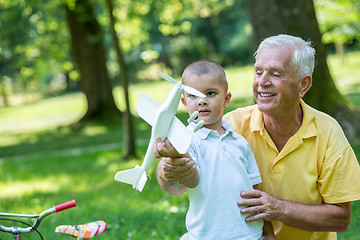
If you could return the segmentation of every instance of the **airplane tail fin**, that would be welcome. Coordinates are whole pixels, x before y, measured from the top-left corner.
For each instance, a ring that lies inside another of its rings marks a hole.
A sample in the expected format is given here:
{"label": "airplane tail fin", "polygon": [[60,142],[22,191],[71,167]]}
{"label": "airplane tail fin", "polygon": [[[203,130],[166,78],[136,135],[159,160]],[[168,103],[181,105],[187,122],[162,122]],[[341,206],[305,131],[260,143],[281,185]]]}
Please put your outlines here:
{"label": "airplane tail fin", "polygon": [[133,185],[133,188],[140,191],[140,193],[143,189],[147,180],[147,175],[146,173],[141,167],[137,166],[134,168],[125,170],[117,172],[115,176],[115,180],[129,184]]}

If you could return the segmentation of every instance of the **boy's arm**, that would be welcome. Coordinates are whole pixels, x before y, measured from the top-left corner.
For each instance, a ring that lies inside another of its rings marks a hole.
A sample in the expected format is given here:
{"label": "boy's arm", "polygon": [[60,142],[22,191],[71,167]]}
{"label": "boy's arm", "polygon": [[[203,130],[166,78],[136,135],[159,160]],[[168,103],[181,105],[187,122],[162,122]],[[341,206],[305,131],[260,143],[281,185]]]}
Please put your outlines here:
{"label": "boy's arm", "polygon": [[199,184],[200,178],[198,169],[194,161],[188,153],[184,154],[179,154],[176,150],[167,139],[162,143],[160,138],[157,138],[157,143],[154,148],[154,153],[155,157],[163,157],[158,164],[156,173],[158,182],[161,188],[171,194],[176,195],[180,195],[186,191],[186,187],[193,188]]}
{"label": "boy's arm", "polygon": [[188,190],[185,186],[181,186],[178,182],[182,177],[179,178],[175,172],[173,173],[169,172],[173,167],[167,164],[167,161],[172,161],[172,159],[168,158],[164,158],[159,161],[159,162],[157,166],[156,173],[156,177],[160,187],[167,192],[172,195],[180,196],[181,195]]}
{"label": "boy's arm", "polygon": [[[182,178],[182,180],[179,180],[177,181],[179,185],[183,185],[189,188],[193,188],[197,187],[200,181],[200,176],[198,167],[196,165],[195,161],[191,158],[189,154],[187,153],[185,157],[186,166],[185,167],[188,171],[189,169],[189,173]],[[186,169],[183,173],[183,174],[186,173]]]}

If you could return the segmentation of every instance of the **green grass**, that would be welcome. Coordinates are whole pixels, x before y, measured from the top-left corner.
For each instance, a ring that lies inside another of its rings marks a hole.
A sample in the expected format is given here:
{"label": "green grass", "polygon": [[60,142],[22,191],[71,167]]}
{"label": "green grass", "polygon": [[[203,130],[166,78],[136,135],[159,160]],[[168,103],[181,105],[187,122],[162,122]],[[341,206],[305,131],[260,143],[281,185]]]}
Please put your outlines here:
{"label": "green grass", "polygon": [[[46,99],[22,105],[0,109],[0,212],[37,213],[52,206],[69,200],[76,199],[78,207],[51,216],[44,220],[39,229],[46,239],[66,239],[67,237],[54,233],[55,226],[65,224],[78,224],[98,220],[105,220],[111,228],[98,239],[178,239],[185,231],[185,216],[188,206],[187,196],[173,197],[162,191],[155,180],[154,169],[150,172],[151,176],[141,194],[129,185],[113,181],[114,175],[117,171],[133,167],[141,163],[150,135],[150,128],[144,121],[136,117],[135,121],[138,152],[141,158],[128,161],[121,160],[122,123],[100,125],[92,124],[80,129],[75,129],[67,126],[75,122],[84,114],[86,107],[84,97],[80,92]],[[340,90],[350,98],[360,108],[360,68],[353,65],[360,66],[360,53],[354,53],[349,56],[349,65],[342,65],[336,57],[329,57],[330,66],[336,66],[336,71],[331,70]],[[230,87],[233,97],[229,110],[252,103],[251,90],[253,74],[252,67],[226,69]],[[131,96],[133,113],[139,96],[142,90],[159,102],[164,100],[171,86],[163,81],[140,84],[131,87]],[[358,226],[360,226],[360,202],[353,203],[351,225],[347,231],[339,234],[339,239],[358,239]],[[121,90],[117,87],[114,91],[119,107],[123,109]],[[351,142],[356,154],[360,157],[360,142]],[[22,239],[40,239],[34,233]],[[0,232],[0,240],[11,238]],[[178,113],[181,120],[186,118],[186,113]],[[6,223],[0,220],[0,224]]]}
{"label": "green grass", "polygon": [[[0,186],[1,191],[0,204],[1,211],[36,213],[56,204],[73,199],[77,201],[77,207],[51,216],[42,223],[39,230],[49,239],[63,239],[61,235],[53,233],[55,226],[63,224],[81,224],[89,221],[104,220],[110,225],[110,230],[100,239],[131,239],[144,239],[144,235],[148,239],[171,239],[178,238],[183,231],[184,225],[183,219],[187,206],[186,198],[178,198],[172,197],[160,190],[153,176],[142,193],[134,190],[128,185],[113,181],[114,174],[121,169],[133,167],[140,162],[136,161],[120,162],[119,157],[120,151],[113,151],[84,153],[77,155],[50,156],[46,154],[35,158],[20,158],[1,161],[1,167],[0,174],[2,178]],[[36,239],[34,235],[29,235],[29,239]],[[4,234],[0,233],[1,240]]]}

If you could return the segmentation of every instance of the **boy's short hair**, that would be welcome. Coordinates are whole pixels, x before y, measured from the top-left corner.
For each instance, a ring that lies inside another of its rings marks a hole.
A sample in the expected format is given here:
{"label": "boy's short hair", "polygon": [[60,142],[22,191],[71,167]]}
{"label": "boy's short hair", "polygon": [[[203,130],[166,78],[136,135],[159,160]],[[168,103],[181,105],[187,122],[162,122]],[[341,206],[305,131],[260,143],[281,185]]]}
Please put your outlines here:
{"label": "boy's short hair", "polygon": [[196,75],[200,77],[201,76],[206,74],[215,75],[219,77],[223,82],[225,84],[225,88],[226,92],[228,89],[228,85],[225,72],[223,68],[218,63],[208,60],[198,60],[188,65],[184,70],[182,76],[182,81],[185,85],[186,84],[186,80],[189,75]]}

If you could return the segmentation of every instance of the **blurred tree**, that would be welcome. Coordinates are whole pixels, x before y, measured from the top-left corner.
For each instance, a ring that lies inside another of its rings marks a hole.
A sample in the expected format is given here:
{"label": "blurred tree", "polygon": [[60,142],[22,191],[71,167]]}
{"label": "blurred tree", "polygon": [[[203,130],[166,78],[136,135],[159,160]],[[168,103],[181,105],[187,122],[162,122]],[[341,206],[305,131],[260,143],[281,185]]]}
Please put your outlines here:
{"label": "blurred tree", "polygon": [[76,0],[73,5],[69,4],[65,4],[67,22],[70,32],[73,57],[76,65],[80,73],[80,81],[82,89],[86,97],[88,104],[88,109],[81,121],[94,120],[104,120],[111,121],[120,117],[121,113],[115,103],[112,92],[112,86],[108,76],[105,51],[103,41],[103,36],[101,28],[95,16],[91,1],[87,0]]}
{"label": "blurred tree", "polygon": [[353,139],[360,135],[360,116],[358,111],[352,108],[352,106],[345,97],[340,94],[330,74],[326,59],[326,51],[322,42],[314,7],[313,0],[299,0],[295,1],[281,0],[247,0],[248,9],[253,29],[253,45],[257,47],[263,38],[281,33],[285,33],[301,37],[305,39],[312,39],[316,52],[316,64],[313,76],[313,85],[309,92],[306,94],[305,99],[310,105],[335,117],[339,121],[348,137]]}
{"label": "blurred tree", "polygon": [[167,63],[173,70],[176,74],[180,74],[189,63],[200,58],[207,58],[216,61],[224,66],[246,64],[251,61],[250,34],[250,25],[247,18],[246,13],[245,1],[221,1],[217,0],[205,1],[192,1],[194,0],[180,1],[173,0],[166,4],[160,4],[158,1],[154,3],[155,15],[157,18],[158,30],[167,39],[159,38],[155,39],[156,35],[150,35],[150,40],[157,43],[162,46],[159,59]]}
{"label": "blurred tree", "polygon": [[[17,78],[21,73],[20,69],[21,65],[26,73],[32,74],[32,71],[28,68],[29,66],[27,59],[27,56],[30,51],[27,47],[31,40],[29,37],[30,30],[32,30],[30,22],[31,15],[26,9],[26,4],[18,1],[12,1],[8,2],[0,2],[0,85],[2,98],[5,105],[9,104],[8,96],[9,96],[12,90],[10,85],[13,85],[13,80]],[[17,22],[17,28],[14,27],[14,22]],[[26,68],[29,71],[25,71]]]}
{"label": "blurred tree", "polygon": [[[250,34],[250,25],[246,15],[245,0],[235,1],[229,0],[225,1],[213,0],[205,1],[183,0],[139,0],[137,1],[119,1],[115,2],[114,16],[117,21],[115,28],[118,36],[121,36],[121,44],[129,70],[130,79],[148,80],[153,78],[151,73],[139,75],[139,71],[147,69],[153,63],[157,69],[165,66],[170,74],[180,75],[189,62],[203,58],[210,58],[224,65],[233,65],[246,64],[251,61]],[[154,74],[154,79],[159,79],[158,75]]]}
{"label": "blurred tree", "polygon": [[112,38],[113,45],[115,49],[117,57],[119,67],[121,74],[121,80],[120,82],[122,86],[124,93],[124,100],[126,104],[125,112],[123,118],[123,152],[122,154],[125,159],[133,157],[137,157],[136,156],[135,133],[133,123],[133,116],[132,118],[129,96],[129,91],[128,87],[129,83],[128,72],[127,66],[125,62],[124,55],[119,42],[115,28],[115,19],[113,15],[114,8],[112,0],[106,0],[106,3],[109,15],[110,21],[109,25]]}
{"label": "blurred tree", "polygon": [[12,1],[0,1],[0,66],[2,75],[6,77],[5,85],[6,89],[5,93],[9,95],[13,93],[43,90],[53,87],[51,84],[59,74],[68,73],[72,73],[73,67],[69,60],[68,41],[68,34],[64,20],[64,12],[57,11],[58,7],[57,1],[49,1],[45,4],[40,0],[34,0],[30,1],[22,0],[14,0]]}

